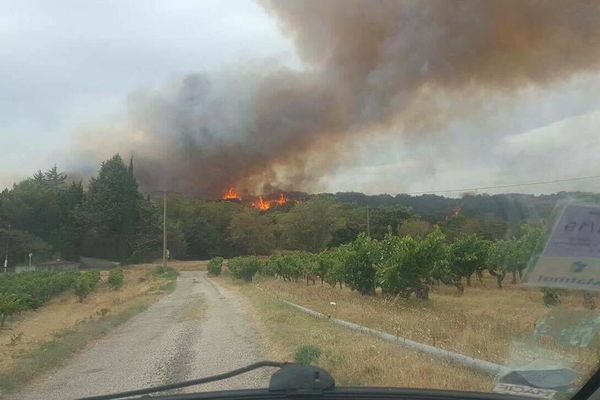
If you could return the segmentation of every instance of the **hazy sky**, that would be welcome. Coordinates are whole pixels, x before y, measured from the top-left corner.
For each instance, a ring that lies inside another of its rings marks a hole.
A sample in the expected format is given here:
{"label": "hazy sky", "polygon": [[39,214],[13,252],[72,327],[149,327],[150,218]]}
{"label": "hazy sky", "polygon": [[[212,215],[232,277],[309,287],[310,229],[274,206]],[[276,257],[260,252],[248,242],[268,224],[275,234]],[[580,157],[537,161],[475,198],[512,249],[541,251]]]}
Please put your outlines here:
{"label": "hazy sky", "polygon": [[78,128],[124,113],[128,94],[137,89],[163,85],[183,75],[200,71],[211,70],[256,59],[272,58],[293,63],[295,58],[291,45],[278,31],[273,20],[255,2],[238,0],[225,2],[212,0],[127,1],[117,0],[87,1],[71,0],[41,1],[0,1],[0,150],[0,187],[53,163],[61,164],[61,150],[67,147],[71,137]]}
{"label": "hazy sky", "polygon": [[[170,0],[166,1],[104,1],[57,0],[49,1],[0,1],[0,188],[56,163],[61,168],[68,168],[69,150],[80,130],[95,124],[108,125],[125,117],[128,95],[141,88],[163,87],[186,74],[241,67],[246,63],[271,61],[302,68],[293,46],[277,26],[277,21],[253,1]],[[436,190],[566,178],[600,174],[600,74],[594,70],[544,88],[524,87],[516,93],[472,93],[472,97],[445,95],[439,102],[463,105],[451,111],[470,109],[470,104],[479,110],[431,132],[412,134],[400,126],[373,133],[359,142],[340,143],[333,151],[343,154],[344,163],[316,181],[310,190],[388,192]],[[600,179],[565,184],[517,188],[510,190],[536,193],[575,189],[600,191]]]}

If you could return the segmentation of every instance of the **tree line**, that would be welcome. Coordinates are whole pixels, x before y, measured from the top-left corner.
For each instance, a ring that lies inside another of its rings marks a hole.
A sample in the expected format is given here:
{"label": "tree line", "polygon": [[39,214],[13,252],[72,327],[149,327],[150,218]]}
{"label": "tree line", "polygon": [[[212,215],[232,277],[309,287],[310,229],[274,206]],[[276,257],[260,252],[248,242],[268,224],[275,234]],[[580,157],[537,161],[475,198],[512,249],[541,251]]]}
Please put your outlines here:
{"label": "tree line", "polygon": [[434,222],[423,219],[409,207],[399,205],[368,207],[361,204],[340,202],[334,194],[323,194],[307,196],[306,200],[293,205],[275,208],[265,213],[235,202],[203,201],[187,198],[181,195],[171,194],[168,198],[168,225],[169,249],[176,258],[207,259],[215,256],[230,257],[242,255],[267,255],[277,250],[298,250],[317,252],[355,240],[361,232],[381,241],[389,232],[400,235],[423,236],[438,227],[450,240],[465,234],[473,234],[490,241],[522,236],[522,224],[511,224],[495,218],[475,218],[458,215],[450,215]]}
{"label": "tree line", "polygon": [[0,254],[5,258],[7,248],[9,265],[23,263],[29,253],[33,253],[34,262],[58,258],[66,260],[79,260],[81,255],[126,262],[136,262],[154,258],[159,255],[161,232],[160,211],[150,199],[144,198],[138,189],[131,159],[128,166],[118,154],[102,163],[97,176],[92,178],[85,189],[82,182],[70,181],[67,176],[54,167],[45,172],[39,171],[32,177],[16,184],[0,193]]}
{"label": "tree line", "polygon": [[[199,200],[178,194],[169,194],[167,222],[168,246],[172,259],[208,259],[215,256],[230,257],[249,255],[268,255],[281,250],[294,250],[318,253],[326,249],[352,243],[363,233],[369,238],[382,242],[391,234],[400,237],[422,238],[435,231],[444,235],[446,241],[454,241],[464,237],[476,237],[487,242],[499,242],[509,250],[513,239],[524,236],[523,226],[539,220],[552,201],[556,201],[560,196],[505,195],[501,196],[468,196],[462,199],[452,199],[431,195],[420,196],[390,195],[369,196],[358,193],[302,195],[303,201],[272,209],[265,213],[236,202]],[[133,159],[126,163],[118,154],[101,164],[97,175],[88,182],[74,181],[54,167],[44,172],[40,171],[0,193],[0,260],[4,260],[7,248],[9,265],[25,263],[30,252],[35,263],[50,259],[79,260],[80,256],[94,257],[129,263],[147,261],[160,257],[162,228],[161,202],[140,192],[135,177]],[[400,242],[401,246],[412,246],[411,242]],[[503,275],[491,269],[489,273]]]}
{"label": "tree line", "polygon": [[[399,235],[389,231],[380,241],[361,232],[352,242],[313,253],[304,251],[278,254],[265,259],[253,256],[237,257],[228,261],[228,268],[234,277],[250,281],[256,273],[276,277],[285,281],[297,281],[305,278],[307,284],[319,280],[334,287],[344,285],[365,295],[374,295],[378,287],[384,296],[409,298],[412,294],[419,299],[427,299],[432,286],[436,284],[453,285],[462,294],[474,276],[481,279],[485,270],[496,278],[497,286],[501,288],[506,275],[511,274],[513,283],[517,282],[530,261],[540,249],[543,233],[542,228],[526,226],[520,238],[493,241],[487,240],[475,234],[464,234],[450,241],[438,226],[425,235]],[[214,261],[219,264],[224,261],[220,258]]]}

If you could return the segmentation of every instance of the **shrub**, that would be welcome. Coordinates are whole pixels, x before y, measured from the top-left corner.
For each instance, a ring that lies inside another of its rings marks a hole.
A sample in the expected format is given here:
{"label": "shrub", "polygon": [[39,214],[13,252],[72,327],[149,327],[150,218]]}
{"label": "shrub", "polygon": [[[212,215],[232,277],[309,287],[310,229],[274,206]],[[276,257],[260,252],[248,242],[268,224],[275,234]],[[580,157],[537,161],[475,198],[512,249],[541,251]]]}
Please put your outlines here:
{"label": "shrub", "polygon": [[159,265],[154,268],[153,273],[154,277],[159,277],[165,279],[172,280],[176,280],[179,273],[174,269],[170,267],[165,268],[161,265]]}
{"label": "shrub", "polygon": [[208,273],[211,275],[218,276],[221,274],[222,270],[223,258],[221,257],[214,257],[209,261],[208,266]]}
{"label": "shrub", "polygon": [[319,262],[318,257],[311,253],[302,251],[294,251],[278,255],[271,256],[266,262],[262,264],[260,271],[261,275],[278,277],[286,281],[296,281],[303,276],[307,279],[307,284],[310,279],[314,282],[317,277],[323,279],[324,275],[321,271],[321,266]]}
{"label": "shrub", "polygon": [[339,282],[340,288],[344,281],[345,269],[348,255],[350,254],[349,245],[341,245],[341,246],[321,252],[318,256],[321,271],[324,273],[324,279],[330,286],[335,287]]}
{"label": "shrub", "polygon": [[92,291],[95,290],[101,278],[100,272],[97,270],[91,270],[83,273],[82,274],[83,279],[87,280]]}
{"label": "shrub", "polygon": [[101,276],[99,270],[92,270],[81,273],[77,278],[74,283],[74,289],[75,293],[78,297],[80,302],[81,302],[92,292],[96,289]]}
{"label": "shrub", "polygon": [[318,359],[320,357],[321,351],[318,347],[311,345],[305,345],[297,348],[294,354],[294,361],[298,363],[307,365],[314,364]]}
{"label": "shrub", "polygon": [[90,285],[90,281],[87,279],[82,275],[75,281],[74,288],[75,293],[78,297],[80,302],[84,302],[82,301],[91,293],[92,289]]}
{"label": "shrub", "polygon": [[307,252],[303,252],[298,254],[299,262],[302,274],[303,274],[306,280],[307,286],[310,280],[315,284],[315,281],[318,277],[323,283],[324,279],[325,273],[322,269],[325,265],[320,263],[318,256]]}
{"label": "shrub", "polygon": [[386,295],[399,296],[407,298],[413,293],[420,299],[427,299],[430,287],[436,275],[441,275],[440,270],[448,270],[447,253],[447,248],[444,242],[445,238],[441,231],[435,230],[422,239],[415,239],[409,236],[400,237],[389,234],[383,242],[382,257],[377,266],[377,275],[379,284]]}
{"label": "shrub", "polygon": [[228,268],[232,274],[233,277],[237,279],[242,279],[247,282],[251,282],[254,276],[259,269],[261,269],[262,264],[261,260],[254,256],[250,256],[246,257],[236,257],[228,261]]}
{"label": "shrub", "polygon": [[76,278],[80,274],[77,272],[30,272],[19,274],[0,274],[0,293],[23,295],[27,309],[34,309],[40,307],[52,297],[63,292],[72,287]]}
{"label": "shrub", "polygon": [[471,286],[471,277],[474,273],[481,272],[484,267],[488,264],[490,253],[491,243],[480,238],[474,234],[461,236],[448,246],[448,257],[449,269],[453,276],[452,280],[462,293],[462,286],[461,282],[462,278],[466,278],[467,286]]}
{"label": "shrub", "polygon": [[284,254],[272,256],[261,266],[260,273],[266,276],[275,276],[279,277],[285,281],[298,281],[299,277],[304,277],[307,282],[311,281],[315,283],[316,278],[324,279],[324,274],[321,269],[321,265],[317,256],[311,253],[302,251],[295,251],[291,252],[285,252]]}
{"label": "shrub", "polygon": [[542,288],[544,305],[549,306],[554,306],[560,304],[560,291],[556,289],[548,288]]}
{"label": "shrub", "polygon": [[119,289],[123,286],[124,282],[124,275],[123,270],[119,269],[114,269],[109,272],[108,280],[108,284],[111,289],[115,290]]}
{"label": "shrub", "polygon": [[[20,274],[0,274],[0,322],[5,321],[11,315],[29,309],[34,309],[40,307],[51,298],[72,288],[75,288],[75,283],[79,280],[81,276],[79,272],[29,272]],[[99,272],[95,271],[90,275],[97,281],[100,277]]]}
{"label": "shrub", "polygon": [[345,268],[345,280],[349,287],[354,290],[358,290],[362,295],[375,295],[376,273],[375,265],[378,264],[381,258],[381,251],[379,243],[362,232],[354,242],[350,243],[349,250],[346,260],[347,264]]}
{"label": "shrub", "polygon": [[27,309],[26,297],[23,295],[0,293],[0,327],[4,326],[5,321],[9,316],[17,313]]}

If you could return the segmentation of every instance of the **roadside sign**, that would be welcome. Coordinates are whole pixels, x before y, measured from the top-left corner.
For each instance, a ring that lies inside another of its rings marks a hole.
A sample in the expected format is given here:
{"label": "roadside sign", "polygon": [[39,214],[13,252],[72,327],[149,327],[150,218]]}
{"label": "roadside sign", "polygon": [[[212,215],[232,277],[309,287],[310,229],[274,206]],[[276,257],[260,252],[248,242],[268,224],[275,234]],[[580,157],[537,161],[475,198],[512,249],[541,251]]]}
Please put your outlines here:
{"label": "roadside sign", "polygon": [[525,285],[531,286],[600,291],[600,206],[583,204],[569,204],[565,206],[555,224],[543,252],[532,269],[527,275],[527,281]]}

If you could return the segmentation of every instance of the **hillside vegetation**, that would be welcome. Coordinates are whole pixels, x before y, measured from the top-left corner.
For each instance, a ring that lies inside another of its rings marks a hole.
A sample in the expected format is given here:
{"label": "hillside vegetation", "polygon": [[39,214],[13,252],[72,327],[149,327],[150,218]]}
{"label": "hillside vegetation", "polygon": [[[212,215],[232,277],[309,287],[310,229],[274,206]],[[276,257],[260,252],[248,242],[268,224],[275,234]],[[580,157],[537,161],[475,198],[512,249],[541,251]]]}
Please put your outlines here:
{"label": "hillside vegetation", "polygon": [[[352,242],[362,233],[381,241],[387,234],[421,236],[431,232],[437,226],[448,239],[474,234],[487,241],[519,238],[524,234],[523,225],[543,226],[558,201],[569,199],[598,202],[598,195],[566,192],[537,196],[520,194],[468,195],[459,199],[433,195],[367,195],[360,193],[313,194],[290,192],[286,195],[291,201],[281,204],[276,203],[266,211],[256,210],[247,202],[219,200],[222,194],[206,195],[201,199],[191,194],[169,194],[167,222],[168,246],[172,258],[180,260],[205,260],[216,256],[229,257],[249,255],[268,255],[281,250],[297,250],[315,252]],[[44,172],[40,171],[0,193],[0,259],[4,259],[7,247],[9,267],[22,263],[32,253],[33,265],[56,259],[78,261],[81,256],[119,261],[125,264],[143,262],[160,257],[162,225],[161,220],[162,196],[156,193],[146,194],[138,189],[133,159],[127,165],[118,154],[101,164],[97,175],[88,182],[76,181],[54,167]]]}

